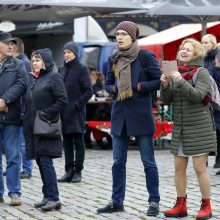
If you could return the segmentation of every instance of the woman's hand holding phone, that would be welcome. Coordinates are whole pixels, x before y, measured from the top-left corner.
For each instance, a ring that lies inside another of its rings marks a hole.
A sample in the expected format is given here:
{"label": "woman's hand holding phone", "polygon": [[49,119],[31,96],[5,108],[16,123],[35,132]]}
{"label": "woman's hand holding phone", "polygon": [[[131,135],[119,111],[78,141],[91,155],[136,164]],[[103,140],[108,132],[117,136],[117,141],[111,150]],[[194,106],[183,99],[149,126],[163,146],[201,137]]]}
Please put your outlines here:
{"label": "woman's hand holding phone", "polygon": [[164,73],[162,74],[160,79],[163,87],[165,88],[169,85],[169,81],[170,77],[165,75]]}
{"label": "woman's hand holding phone", "polygon": [[172,71],[170,75],[173,79],[173,80],[175,83],[179,83],[182,78],[181,74],[177,71]]}

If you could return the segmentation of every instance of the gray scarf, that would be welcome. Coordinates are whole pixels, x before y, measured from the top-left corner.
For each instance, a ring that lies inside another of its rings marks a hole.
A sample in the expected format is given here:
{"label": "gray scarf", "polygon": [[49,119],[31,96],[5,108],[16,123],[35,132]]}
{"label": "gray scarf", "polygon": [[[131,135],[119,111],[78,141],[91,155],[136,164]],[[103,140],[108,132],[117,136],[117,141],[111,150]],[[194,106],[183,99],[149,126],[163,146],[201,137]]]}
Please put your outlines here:
{"label": "gray scarf", "polygon": [[121,101],[125,99],[129,98],[133,96],[133,92],[131,82],[131,68],[130,64],[136,59],[139,53],[139,49],[137,41],[135,41],[131,46],[131,47],[126,50],[121,50],[118,48],[116,52],[116,57],[115,55],[112,61],[113,61],[113,70],[117,79],[118,95],[117,100],[119,100]]}

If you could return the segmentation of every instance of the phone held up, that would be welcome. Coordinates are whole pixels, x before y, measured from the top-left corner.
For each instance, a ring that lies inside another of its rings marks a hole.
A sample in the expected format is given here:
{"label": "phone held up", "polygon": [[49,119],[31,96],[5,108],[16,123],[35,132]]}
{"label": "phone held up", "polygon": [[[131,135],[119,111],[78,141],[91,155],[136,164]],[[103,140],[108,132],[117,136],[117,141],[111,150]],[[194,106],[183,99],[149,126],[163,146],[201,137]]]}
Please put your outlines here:
{"label": "phone held up", "polygon": [[162,61],[162,69],[163,73],[167,76],[169,76],[172,71],[178,71],[177,61],[175,60],[169,60],[171,61],[166,60],[164,61]]}

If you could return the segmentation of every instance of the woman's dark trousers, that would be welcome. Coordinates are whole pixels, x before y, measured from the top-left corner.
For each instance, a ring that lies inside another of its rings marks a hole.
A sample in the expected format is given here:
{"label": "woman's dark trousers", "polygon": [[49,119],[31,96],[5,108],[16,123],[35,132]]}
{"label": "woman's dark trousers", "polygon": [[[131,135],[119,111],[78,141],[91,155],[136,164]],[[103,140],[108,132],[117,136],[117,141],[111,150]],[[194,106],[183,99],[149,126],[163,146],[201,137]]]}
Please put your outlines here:
{"label": "woman's dark trousers", "polygon": [[59,201],[59,193],[57,183],[57,178],[55,169],[53,165],[53,162],[51,157],[46,155],[40,155],[36,160],[37,165],[38,165],[41,177],[43,183],[42,190],[44,197],[50,201]]}
{"label": "woman's dark trousers", "polygon": [[85,155],[85,146],[83,134],[79,133],[75,133],[71,134],[64,134],[63,137],[64,144],[65,160],[65,169],[67,173],[70,169],[74,169],[74,172],[79,173],[81,173],[81,171],[83,168],[84,161]]}

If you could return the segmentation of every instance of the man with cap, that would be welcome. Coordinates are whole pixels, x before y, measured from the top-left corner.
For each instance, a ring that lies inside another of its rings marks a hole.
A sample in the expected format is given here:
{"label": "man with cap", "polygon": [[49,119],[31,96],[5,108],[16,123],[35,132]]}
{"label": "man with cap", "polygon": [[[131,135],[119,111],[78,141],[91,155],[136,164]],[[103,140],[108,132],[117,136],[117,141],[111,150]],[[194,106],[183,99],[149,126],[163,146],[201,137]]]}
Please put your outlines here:
{"label": "man with cap", "polygon": [[[15,206],[21,205],[20,194],[21,196],[20,171],[20,156],[21,148],[19,143],[19,139],[21,120],[21,96],[25,94],[28,82],[25,67],[23,62],[13,57],[13,48],[14,40],[10,33],[0,33],[0,132],[1,142],[3,145],[6,158],[6,182],[8,190],[8,194],[11,199],[10,205]],[[2,172],[2,160],[1,158],[0,169],[0,203],[4,202],[3,196],[4,192],[4,184]],[[2,144],[1,147],[0,152],[0,156],[2,159]]]}
{"label": "man with cap", "polygon": [[65,174],[57,182],[71,182],[76,183],[81,181],[84,162],[85,154],[84,133],[86,118],[86,105],[91,97],[92,95],[92,88],[87,68],[81,64],[78,58],[79,48],[76,43],[71,41],[65,44],[63,48],[64,54],[64,64],[60,71],[62,75],[67,92],[69,105],[65,108],[61,116],[62,122],[63,141],[65,157]]}
{"label": "man with cap", "polygon": [[160,200],[158,171],[154,155],[153,134],[155,131],[155,125],[152,110],[152,101],[151,92],[159,89],[161,72],[159,65],[154,55],[148,51],[140,50],[138,46],[137,39],[139,35],[139,29],[136,23],[128,21],[122,21],[116,28],[115,34],[117,43],[117,48],[115,53],[109,58],[109,71],[106,76],[105,87],[107,92],[113,95],[113,102],[111,116],[111,129],[113,148],[113,157],[112,176],[113,180],[111,201],[105,207],[97,209],[97,213],[108,213],[124,211],[124,205],[126,182],[126,166],[128,145],[130,136],[134,136],[140,148],[141,159],[144,167],[146,182],[146,186],[149,196],[148,200],[149,204],[147,212],[147,216],[157,216],[159,213],[159,202]]}

